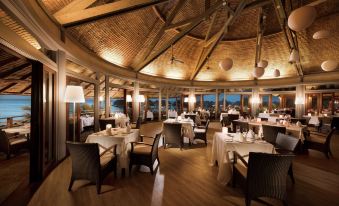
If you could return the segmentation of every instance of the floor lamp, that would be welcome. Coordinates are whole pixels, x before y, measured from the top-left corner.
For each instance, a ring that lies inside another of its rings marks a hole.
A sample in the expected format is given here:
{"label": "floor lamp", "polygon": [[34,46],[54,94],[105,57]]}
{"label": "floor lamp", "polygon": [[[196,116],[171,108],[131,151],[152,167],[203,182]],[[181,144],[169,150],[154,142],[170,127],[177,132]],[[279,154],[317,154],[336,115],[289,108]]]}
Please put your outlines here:
{"label": "floor lamp", "polygon": [[78,103],[84,103],[85,101],[83,89],[81,86],[75,86],[67,85],[65,93],[65,102],[68,103],[73,103],[73,142],[75,142],[75,117],[76,119],[75,112],[75,104]]}

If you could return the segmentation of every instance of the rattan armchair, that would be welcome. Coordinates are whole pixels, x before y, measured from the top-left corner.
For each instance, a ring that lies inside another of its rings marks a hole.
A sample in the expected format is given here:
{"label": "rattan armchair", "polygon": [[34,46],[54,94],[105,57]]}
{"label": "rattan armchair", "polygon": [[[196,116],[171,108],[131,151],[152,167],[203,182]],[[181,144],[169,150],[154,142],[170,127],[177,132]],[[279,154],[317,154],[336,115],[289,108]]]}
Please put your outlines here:
{"label": "rattan armchair", "polygon": [[279,132],[280,133],[285,134],[286,132],[286,127],[277,126],[269,125],[264,125],[264,124],[262,125],[263,131],[263,139],[268,142],[274,145],[275,145],[277,136]]}
{"label": "rattan armchair", "polygon": [[115,125],[115,119],[99,119],[99,124],[101,132],[102,130],[106,130],[106,126],[107,124],[111,124],[114,129]]}
{"label": "rattan armchair", "polygon": [[201,126],[194,128],[194,131],[195,135],[194,139],[199,139],[204,140],[206,145],[207,145],[207,133],[209,125],[210,120],[207,120],[206,124],[205,126]]}
{"label": "rattan armchair", "polygon": [[142,141],[144,137],[153,139],[153,143],[152,144],[148,144],[144,142],[132,142],[131,143],[130,161],[129,166],[129,174],[131,175],[133,165],[145,165],[150,168],[150,171],[153,176],[153,166],[156,159],[158,162],[157,168],[160,164],[160,162],[158,154],[158,147],[161,135],[161,133],[158,134],[156,134],[155,138],[146,136],[142,136]]}
{"label": "rattan armchair", "polygon": [[222,127],[229,127],[230,126],[232,122],[230,121],[228,116],[223,116],[221,122]]}
{"label": "rattan armchair", "polygon": [[283,201],[284,205],[287,205],[286,182],[288,171],[293,159],[294,155],[290,154],[279,154],[257,153],[250,152],[249,157],[248,164],[243,157],[236,152],[234,152],[233,175],[233,187],[235,187],[237,178],[242,177],[244,180],[245,202],[246,206],[248,206],[251,204],[251,200],[261,197],[269,197],[278,199]]}
{"label": "rattan armchair", "polygon": [[183,139],[184,138],[182,132],[182,125],[179,123],[164,123],[163,126],[163,144],[165,149],[167,146],[167,144],[174,144],[180,146],[180,148],[181,150],[184,144]]}
{"label": "rattan armchair", "polygon": [[239,126],[240,132],[247,132],[249,129],[249,123],[244,121],[234,121],[232,122],[233,124],[233,129],[232,127],[233,132],[236,132],[236,127]]}
{"label": "rattan armchair", "polygon": [[[108,148],[105,148],[96,143],[86,143],[66,142],[67,147],[70,153],[71,158],[72,162],[72,173],[68,190],[71,191],[73,184],[75,180],[84,179],[88,180],[92,183],[96,184],[97,189],[97,193],[100,194],[101,190],[101,185],[104,178],[107,175],[112,171],[114,172],[114,176],[116,177],[117,165],[116,144]],[[100,155],[99,151],[99,146],[105,150]]]}
{"label": "rattan armchair", "polygon": [[4,131],[0,130],[0,152],[4,152],[6,154],[7,158],[8,159],[9,159],[11,154],[20,150],[21,149],[29,148],[28,147],[28,140],[26,136],[17,134],[11,134],[13,135],[8,134]]}
{"label": "rattan armchair", "polygon": [[132,123],[133,124],[136,126],[132,127],[132,129],[140,129],[142,121],[142,118],[140,117],[138,117],[137,121]]}
{"label": "rattan armchair", "polygon": [[331,131],[329,133],[325,134],[317,132],[311,132],[308,130],[304,130],[304,139],[305,137],[304,145],[306,149],[311,149],[319,151],[324,153],[327,158],[329,159],[329,155],[331,155],[333,156],[331,151],[330,148],[331,139],[336,129],[336,127],[333,127]]}

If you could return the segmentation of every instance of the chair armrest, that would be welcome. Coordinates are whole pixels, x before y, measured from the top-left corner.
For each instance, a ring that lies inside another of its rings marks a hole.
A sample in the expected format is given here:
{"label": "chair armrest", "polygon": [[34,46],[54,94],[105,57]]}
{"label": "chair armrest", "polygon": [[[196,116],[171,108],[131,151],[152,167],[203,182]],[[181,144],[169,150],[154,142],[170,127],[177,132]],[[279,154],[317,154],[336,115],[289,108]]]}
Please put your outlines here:
{"label": "chair armrest", "polygon": [[141,142],[143,142],[143,138],[146,137],[147,138],[154,139],[154,137],[142,135],[139,135],[139,136],[141,140]]}
{"label": "chair armrest", "polygon": [[153,146],[154,145],[142,142],[130,142],[131,144],[131,152],[135,151],[134,150],[134,144],[141,144],[149,146]]}
{"label": "chair armrest", "polygon": [[203,126],[197,126],[198,129],[205,129],[207,127]]}
{"label": "chair armrest", "polygon": [[237,163],[237,159],[242,160],[240,161],[244,163],[243,164],[247,167],[248,167],[248,163],[246,161],[243,157],[245,156],[249,156],[247,155],[241,156],[238,152],[234,151],[233,152],[234,161],[233,164]]}
{"label": "chair armrest", "polygon": [[104,149],[104,153],[103,151],[100,155],[100,157],[107,153],[108,152],[113,149],[113,154],[116,155],[116,152],[117,144],[110,146],[112,147],[107,148],[99,144],[98,143],[99,147],[100,147]]}
{"label": "chair armrest", "polygon": [[309,132],[310,135],[314,135],[326,137],[328,135],[323,133],[312,131]]}

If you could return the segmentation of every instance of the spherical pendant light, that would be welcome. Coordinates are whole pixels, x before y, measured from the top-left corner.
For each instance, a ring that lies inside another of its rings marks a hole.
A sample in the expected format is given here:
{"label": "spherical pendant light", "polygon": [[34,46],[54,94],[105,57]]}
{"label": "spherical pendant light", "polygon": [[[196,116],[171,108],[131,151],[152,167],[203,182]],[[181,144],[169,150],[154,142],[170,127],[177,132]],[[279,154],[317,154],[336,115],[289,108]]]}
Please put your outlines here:
{"label": "spherical pendant light", "polygon": [[292,63],[299,62],[299,52],[295,49],[293,49],[291,53],[289,58],[289,62]]}
{"label": "spherical pendant light", "polygon": [[279,77],[280,75],[280,70],[279,69],[275,69],[273,73],[274,78],[275,77]]}
{"label": "spherical pendant light", "polygon": [[329,60],[325,61],[321,64],[321,68],[325,71],[331,71],[335,70],[338,66],[338,62],[333,60]]}
{"label": "spherical pendant light", "polygon": [[303,30],[310,26],[314,21],[316,17],[316,9],[312,6],[306,6],[293,10],[288,18],[288,26],[293,30],[298,32]]}
{"label": "spherical pendant light", "polygon": [[268,65],[268,61],[264,60],[262,60],[258,62],[258,67],[266,68]]}
{"label": "spherical pendant light", "polygon": [[261,67],[255,67],[253,71],[253,75],[255,78],[259,78],[262,77],[265,71],[265,69]]}
{"label": "spherical pendant light", "polygon": [[320,30],[316,32],[313,34],[313,39],[320,39],[329,38],[331,34],[330,31],[326,30]]}
{"label": "spherical pendant light", "polygon": [[230,58],[226,58],[222,60],[219,62],[219,65],[220,69],[227,71],[231,69],[233,65],[233,60]]}

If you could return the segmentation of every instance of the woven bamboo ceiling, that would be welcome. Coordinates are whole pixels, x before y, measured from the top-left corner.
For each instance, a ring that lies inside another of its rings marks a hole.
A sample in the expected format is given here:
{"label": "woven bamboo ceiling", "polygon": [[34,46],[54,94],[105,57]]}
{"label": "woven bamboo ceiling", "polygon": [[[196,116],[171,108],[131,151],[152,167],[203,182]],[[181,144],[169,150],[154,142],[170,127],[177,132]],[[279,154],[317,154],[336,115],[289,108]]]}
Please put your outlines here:
{"label": "woven bamboo ceiling", "polygon": [[[261,58],[267,60],[269,64],[264,75],[261,79],[273,79],[273,69],[280,69],[281,77],[290,77],[307,74],[323,72],[320,66],[323,61],[333,59],[338,61],[339,33],[339,1],[335,0],[322,1],[316,5],[317,15],[316,21],[307,30],[296,33],[299,50],[301,57],[301,63],[298,67],[288,62],[290,49],[280,26],[276,1],[281,3],[287,16],[292,10],[316,1],[308,0],[291,1],[269,0],[179,0],[136,1],[146,3],[138,5],[127,5],[134,1],[88,0],[41,0],[47,12],[59,22],[73,38],[105,60],[129,70],[139,71],[146,74],[174,79],[210,81],[225,81],[248,80],[254,79],[252,72],[255,62],[259,16],[265,16],[264,30],[262,39]],[[87,19],[83,17],[97,11],[101,12],[106,8],[112,8],[120,2],[125,8],[116,13],[109,12],[105,15],[97,15]],[[225,57],[233,58],[233,69],[225,72],[218,67],[218,63]],[[316,40],[312,38],[313,33],[321,29],[331,30],[332,35],[329,39]],[[181,61],[170,61],[172,51],[175,58]]]}

